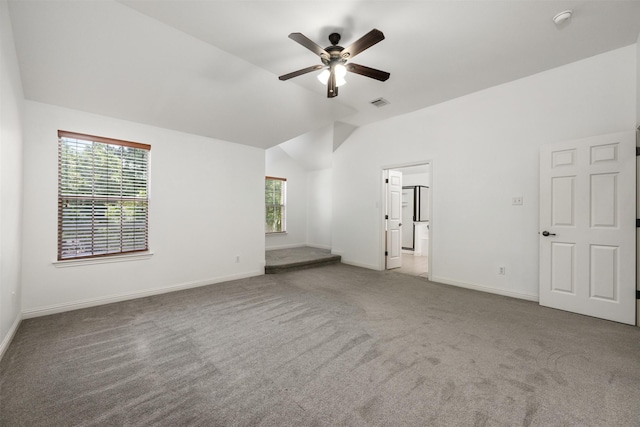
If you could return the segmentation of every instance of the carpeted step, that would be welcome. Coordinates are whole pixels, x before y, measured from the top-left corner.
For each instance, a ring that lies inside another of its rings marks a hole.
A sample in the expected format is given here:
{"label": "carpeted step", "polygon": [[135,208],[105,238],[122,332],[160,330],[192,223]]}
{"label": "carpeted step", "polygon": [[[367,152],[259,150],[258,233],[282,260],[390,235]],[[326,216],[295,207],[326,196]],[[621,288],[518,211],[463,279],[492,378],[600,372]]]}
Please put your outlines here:
{"label": "carpeted step", "polygon": [[332,256],[315,259],[291,262],[289,263],[274,265],[269,265],[265,266],[265,274],[275,274],[323,266],[339,263],[341,262],[341,255],[332,255]]}

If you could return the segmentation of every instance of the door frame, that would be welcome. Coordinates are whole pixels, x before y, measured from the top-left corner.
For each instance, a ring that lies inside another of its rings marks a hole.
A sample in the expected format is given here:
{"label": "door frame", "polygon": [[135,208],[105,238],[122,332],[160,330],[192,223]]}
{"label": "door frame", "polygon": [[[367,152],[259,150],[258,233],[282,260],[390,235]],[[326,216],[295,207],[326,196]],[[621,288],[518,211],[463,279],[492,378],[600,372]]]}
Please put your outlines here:
{"label": "door frame", "polygon": [[379,251],[378,269],[383,272],[386,268],[385,252],[386,248],[386,224],[385,220],[386,196],[385,171],[400,169],[408,167],[430,165],[428,173],[430,192],[429,215],[429,233],[428,264],[427,279],[431,280],[433,268],[433,253],[434,229],[433,224],[434,178],[434,160],[423,160],[421,161],[416,161],[386,165],[382,166],[379,171],[379,187],[380,189],[377,213],[379,218]]}

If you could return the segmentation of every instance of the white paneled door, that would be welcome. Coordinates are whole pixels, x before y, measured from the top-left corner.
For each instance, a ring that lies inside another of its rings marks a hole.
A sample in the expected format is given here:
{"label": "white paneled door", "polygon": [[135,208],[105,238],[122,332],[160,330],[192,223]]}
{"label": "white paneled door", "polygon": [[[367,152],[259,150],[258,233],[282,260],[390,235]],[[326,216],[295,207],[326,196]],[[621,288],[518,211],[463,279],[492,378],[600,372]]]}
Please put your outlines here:
{"label": "white paneled door", "polygon": [[541,148],[540,167],[540,304],[546,306],[629,324],[635,324],[635,278],[636,244],[635,240],[636,178],[635,138],[633,133],[620,133],[546,145]]}
{"label": "white paneled door", "polygon": [[401,229],[402,225],[402,172],[392,170],[388,170],[386,175],[386,268],[389,269],[402,267],[402,233]]}

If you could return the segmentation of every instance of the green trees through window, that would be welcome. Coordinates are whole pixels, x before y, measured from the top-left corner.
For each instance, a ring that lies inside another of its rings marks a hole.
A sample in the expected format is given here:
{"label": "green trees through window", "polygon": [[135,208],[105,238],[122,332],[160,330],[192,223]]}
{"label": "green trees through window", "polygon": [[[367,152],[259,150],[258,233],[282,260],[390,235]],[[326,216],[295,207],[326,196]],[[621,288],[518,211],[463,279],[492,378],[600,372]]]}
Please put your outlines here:
{"label": "green trees through window", "polygon": [[286,178],[265,177],[265,182],[266,223],[265,226],[266,233],[277,233],[286,231],[286,217],[285,213],[286,197]]}
{"label": "green trees through window", "polygon": [[58,259],[62,260],[148,250],[148,177],[149,145],[59,131]]}

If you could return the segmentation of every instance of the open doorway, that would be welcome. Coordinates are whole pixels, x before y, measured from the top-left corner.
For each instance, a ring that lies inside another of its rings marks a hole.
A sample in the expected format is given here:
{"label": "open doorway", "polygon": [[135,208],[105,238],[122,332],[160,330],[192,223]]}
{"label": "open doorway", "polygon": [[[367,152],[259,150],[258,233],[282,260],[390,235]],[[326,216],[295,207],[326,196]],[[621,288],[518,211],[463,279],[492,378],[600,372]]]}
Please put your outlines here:
{"label": "open doorway", "polygon": [[[384,238],[385,268],[396,272],[423,277],[428,279],[430,274],[431,228],[432,172],[430,162],[388,168],[383,171],[385,179],[385,211]],[[388,185],[387,178],[390,174],[396,174],[402,176],[401,199],[400,236],[401,240],[400,261],[393,257],[398,255],[393,252],[395,245],[389,245],[398,239],[394,221],[390,219],[394,209],[394,189]]]}

